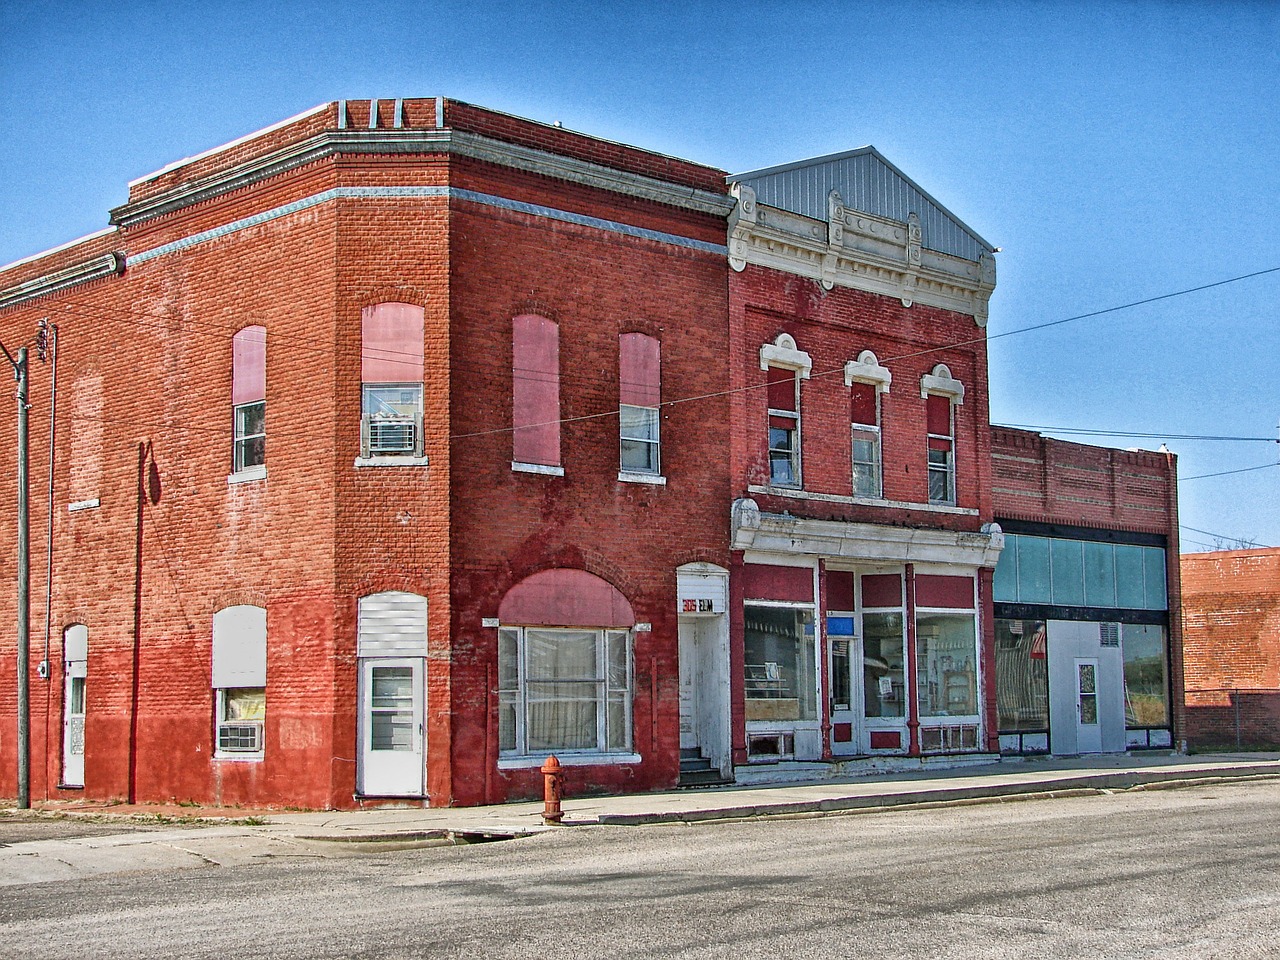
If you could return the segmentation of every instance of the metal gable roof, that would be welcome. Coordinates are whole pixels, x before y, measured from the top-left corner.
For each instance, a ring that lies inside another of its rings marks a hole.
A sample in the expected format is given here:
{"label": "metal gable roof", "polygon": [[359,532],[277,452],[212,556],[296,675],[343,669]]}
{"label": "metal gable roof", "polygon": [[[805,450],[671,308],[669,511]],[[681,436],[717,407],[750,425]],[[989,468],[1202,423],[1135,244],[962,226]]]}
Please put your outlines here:
{"label": "metal gable roof", "polygon": [[754,189],[758,202],[824,221],[828,218],[828,194],[835,189],[848,208],[905,223],[910,213],[916,213],[921,222],[922,247],[975,261],[984,253],[993,253],[995,248],[941,205],[871,145],[854,150],[732,175],[726,178],[727,183],[742,183]]}

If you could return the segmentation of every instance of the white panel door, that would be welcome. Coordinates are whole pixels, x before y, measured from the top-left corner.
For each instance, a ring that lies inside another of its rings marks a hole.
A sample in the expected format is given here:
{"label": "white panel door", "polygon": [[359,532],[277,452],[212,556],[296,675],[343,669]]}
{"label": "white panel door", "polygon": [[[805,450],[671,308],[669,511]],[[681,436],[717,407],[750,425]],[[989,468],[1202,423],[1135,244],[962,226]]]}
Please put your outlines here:
{"label": "white panel door", "polygon": [[1100,722],[1098,678],[1099,661],[1095,658],[1078,658],[1074,660],[1076,681],[1077,753],[1099,753],[1102,749],[1102,726]]}
{"label": "white panel door", "polygon": [[683,617],[678,624],[678,645],[680,693],[680,746],[681,750],[701,748],[698,727],[699,709],[698,703],[700,664],[698,645],[698,623]]}
{"label": "white panel door", "polygon": [[86,660],[65,662],[64,716],[63,725],[63,786],[84,787],[84,776]]}
{"label": "white panel door", "polygon": [[425,661],[421,658],[360,658],[359,695],[359,782],[361,794],[365,796],[423,796],[425,771],[424,678]]}

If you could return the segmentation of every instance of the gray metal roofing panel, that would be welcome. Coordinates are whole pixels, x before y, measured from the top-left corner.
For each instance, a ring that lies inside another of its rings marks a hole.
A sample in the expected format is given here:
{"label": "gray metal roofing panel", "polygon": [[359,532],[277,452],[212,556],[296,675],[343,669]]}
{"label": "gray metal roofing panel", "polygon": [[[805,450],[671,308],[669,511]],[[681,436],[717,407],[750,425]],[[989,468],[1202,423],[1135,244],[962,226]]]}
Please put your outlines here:
{"label": "gray metal roofing panel", "polygon": [[827,198],[831,190],[837,190],[846,206],[903,223],[913,211],[920,217],[923,247],[975,261],[985,252],[991,252],[994,248],[947,210],[871,146],[860,149],[730,176],[726,180],[745,184],[753,188],[760,202],[824,221],[827,217]]}

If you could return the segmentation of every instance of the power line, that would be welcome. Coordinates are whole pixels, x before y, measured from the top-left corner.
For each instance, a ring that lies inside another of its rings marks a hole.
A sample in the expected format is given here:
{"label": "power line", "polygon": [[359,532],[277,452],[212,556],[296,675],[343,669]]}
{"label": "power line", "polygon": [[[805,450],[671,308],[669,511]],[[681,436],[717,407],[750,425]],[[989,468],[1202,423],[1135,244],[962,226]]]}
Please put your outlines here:
{"label": "power line", "polygon": [[[1238,543],[1253,542],[1244,538],[1230,537],[1194,527],[1184,524],[1179,524],[1179,528],[1202,534],[1213,538],[1217,541],[1234,542]],[[1258,543],[1257,547],[1269,547],[1269,545]]]}
{"label": "power line", "polygon": [[1270,463],[1257,466],[1243,468],[1193,476],[1185,477],[1178,477],[1179,481],[1188,480],[1193,480],[1225,476],[1248,472],[1280,467],[1280,463]]}

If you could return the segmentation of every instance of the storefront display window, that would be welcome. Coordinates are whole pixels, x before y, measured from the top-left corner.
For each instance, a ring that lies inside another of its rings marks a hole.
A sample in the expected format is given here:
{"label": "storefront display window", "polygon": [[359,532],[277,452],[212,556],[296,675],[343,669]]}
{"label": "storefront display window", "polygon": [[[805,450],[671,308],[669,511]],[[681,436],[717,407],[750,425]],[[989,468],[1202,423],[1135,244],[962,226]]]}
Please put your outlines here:
{"label": "storefront display window", "polygon": [[917,680],[919,713],[922,718],[978,715],[977,651],[975,622],[972,614],[919,613],[916,618]]}
{"label": "storefront display window", "polygon": [[1028,732],[1041,732],[1048,729],[1048,687],[1046,625],[1043,621],[997,619],[995,623],[996,677],[998,712],[998,726],[1001,733]]}
{"label": "storefront display window", "polygon": [[744,664],[746,720],[817,720],[817,676],[816,672],[814,618],[811,610],[748,605],[745,609]]}
{"label": "storefront display window", "polygon": [[1123,624],[1123,639],[1125,703],[1126,725],[1132,727],[1164,726],[1168,724],[1168,689],[1166,669],[1165,632],[1163,626]]}
{"label": "storefront display window", "polygon": [[866,613],[863,617],[864,643],[863,669],[865,716],[869,718],[899,718],[905,716],[905,686],[903,617],[900,612],[888,613]]}

